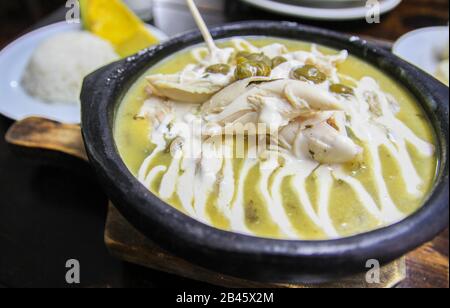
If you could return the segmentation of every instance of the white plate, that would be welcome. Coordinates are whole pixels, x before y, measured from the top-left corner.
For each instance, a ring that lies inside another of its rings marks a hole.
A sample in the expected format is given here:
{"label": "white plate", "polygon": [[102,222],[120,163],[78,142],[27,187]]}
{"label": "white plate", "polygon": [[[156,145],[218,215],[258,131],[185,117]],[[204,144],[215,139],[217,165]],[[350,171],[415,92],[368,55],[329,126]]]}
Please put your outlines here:
{"label": "white plate", "polygon": [[[46,39],[56,34],[67,32],[80,30],[81,26],[77,24],[69,24],[65,22],[60,22],[36,30],[21,37],[0,51],[0,113],[11,119],[18,120],[31,116],[39,116],[65,123],[72,123],[76,124],[80,123],[80,108],[76,105],[49,104],[28,95],[21,86],[20,83],[24,70],[34,50]],[[149,29],[161,40],[167,39],[167,36],[160,30],[152,26],[148,25]]]}
{"label": "white plate", "polygon": [[433,27],[416,30],[408,33],[401,37],[394,45],[393,51],[396,55],[413,64],[434,76],[440,62],[441,62],[440,55],[445,48],[449,40],[449,28],[444,26],[442,27]]}
{"label": "white plate", "polygon": [[[365,6],[346,8],[324,8],[310,7],[298,5],[287,4],[273,1],[274,0],[243,0],[243,1],[260,8],[280,14],[303,18],[319,20],[351,20],[364,19],[367,13],[367,9]],[[380,10],[382,14],[389,12],[398,6],[402,0],[380,0]]]}

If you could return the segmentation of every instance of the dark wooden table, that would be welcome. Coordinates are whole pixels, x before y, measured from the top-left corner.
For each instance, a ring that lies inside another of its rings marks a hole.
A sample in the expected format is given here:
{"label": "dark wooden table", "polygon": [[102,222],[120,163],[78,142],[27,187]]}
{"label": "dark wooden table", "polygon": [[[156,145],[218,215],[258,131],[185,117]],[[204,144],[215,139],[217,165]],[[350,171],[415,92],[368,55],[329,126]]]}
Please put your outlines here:
{"label": "dark wooden table", "polygon": [[[121,262],[111,257],[105,249],[103,235],[108,201],[96,182],[88,166],[65,157],[51,157],[39,159],[19,156],[0,137],[0,287],[67,287],[65,280],[66,269],[65,264],[68,259],[78,259],[81,265],[81,287],[167,287],[204,286],[203,284]],[[406,32],[421,27],[448,24],[449,0],[406,0],[393,12],[383,17],[380,25],[369,25],[364,22],[316,22],[294,19],[264,12],[242,4],[237,0],[197,0],[209,26],[231,21],[254,19],[292,20],[304,23],[362,35],[369,35],[382,40],[394,40]],[[429,264],[409,264],[420,270],[421,275],[410,276],[400,287],[448,287],[448,272],[442,276],[442,269],[448,269],[448,230],[427,246],[440,258],[430,258]],[[182,0],[157,0],[155,7],[155,24],[168,34],[172,35],[195,28],[194,24]],[[34,28],[61,20],[65,14],[65,10],[61,9],[38,23]],[[4,135],[13,122],[0,115],[0,136]],[[446,264],[435,264],[436,259],[442,260],[442,255],[447,260]],[[0,38],[0,46],[5,40]]]}

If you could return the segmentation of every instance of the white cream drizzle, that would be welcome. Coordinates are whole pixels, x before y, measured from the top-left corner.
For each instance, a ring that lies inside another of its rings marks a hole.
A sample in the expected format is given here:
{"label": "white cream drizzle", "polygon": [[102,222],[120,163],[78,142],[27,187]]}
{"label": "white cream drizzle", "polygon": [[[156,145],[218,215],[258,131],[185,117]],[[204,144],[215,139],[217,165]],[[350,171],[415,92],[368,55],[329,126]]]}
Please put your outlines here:
{"label": "white cream drizzle", "polygon": [[234,144],[232,135],[225,137],[224,150],[225,157],[223,163],[222,176],[222,180],[219,185],[219,193],[217,201],[218,210],[230,221],[232,217],[232,210],[231,206],[235,193],[235,189],[234,174],[232,154]]}
{"label": "white cream drizzle", "polygon": [[278,155],[274,154],[275,157],[261,163],[260,166],[261,178],[259,182],[259,190],[265,202],[268,206],[269,212],[274,221],[286,237],[294,239],[298,237],[298,234],[293,227],[285,210],[283,207],[283,202],[273,202],[273,200],[269,190],[269,181],[272,174],[280,167],[278,161]]}
{"label": "white cream drizzle", "polygon": [[[255,235],[246,223],[244,197],[244,184],[250,170],[260,163],[260,178],[254,180],[273,221],[278,227],[283,237],[291,239],[303,238],[300,231],[295,229],[283,205],[282,184],[286,177],[293,177],[292,181],[300,204],[310,220],[330,238],[336,238],[340,236],[329,214],[330,194],[334,181],[339,180],[349,185],[366,211],[383,225],[399,221],[405,217],[393,201],[383,176],[382,166],[379,150],[384,145],[400,168],[408,193],[416,197],[423,195],[422,187],[423,181],[416,170],[407,149],[407,143],[411,144],[424,157],[434,156],[435,147],[416,136],[406,125],[396,118],[395,107],[387,95],[382,92],[375,80],[366,77],[359,81],[354,81],[356,85],[354,97],[338,97],[348,118],[347,127],[364,146],[371,160],[370,168],[373,175],[378,201],[369,193],[362,183],[338,165],[321,165],[310,157],[307,148],[307,142],[304,134],[299,134],[292,145],[292,152],[270,152],[267,160],[245,159],[238,175],[234,174],[234,160],[229,154],[233,151],[234,145],[233,136],[227,136],[224,144],[211,142],[202,143],[201,134],[186,131],[182,126],[202,117],[196,112],[192,112],[192,106],[180,103],[173,103],[174,112],[165,115],[161,120],[161,124],[153,128],[150,138],[157,148],[144,160],[137,177],[148,188],[160,174],[164,173],[158,196],[165,200],[170,200],[174,195],[178,196],[186,213],[203,222],[213,224],[206,209],[211,192],[216,194],[218,211],[228,219],[232,231]],[[282,55],[289,60],[272,71],[272,78],[289,78],[289,72],[294,68],[307,63],[314,63],[328,72],[334,82],[340,80],[335,64],[345,61],[348,55],[346,51],[332,57],[323,56],[314,48],[312,52],[300,52],[288,53],[283,45],[275,44],[259,49],[244,40],[237,39],[232,42],[235,49],[262,52],[272,57]],[[172,160],[168,167],[158,165],[149,170],[157,155],[165,151],[168,146],[167,136],[180,136],[186,141],[182,150],[181,157]],[[275,123],[279,129],[288,124],[271,104],[266,104],[259,115],[260,122]],[[318,193],[318,211],[315,210],[306,189],[306,181],[314,172]],[[243,94],[235,99],[231,106],[236,105],[227,115],[222,113],[209,116],[209,120],[223,119],[242,107],[253,90],[250,88],[249,93]],[[194,50],[193,54],[200,64],[211,64],[208,58],[203,58],[204,50]],[[188,158],[185,154],[197,145],[202,154],[200,159]],[[155,111],[145,103],[140,113],[146,115]],[[377,99],[370,102],[367,98],[368,93]],[[230,83],[226,79],[217,81],[224,84]],[[283,159],[285,163],[280,165],[279,158]],[[184,78],[191,78],[187,71]],[[272,187],[268,184],[273,176]],[[228,153],[225,156],[217,153]]]}
{"label": "white cream drizzle", "polygon": [[317,169],[316,174],[320,180],[318,186],[318,214],[322,227],[331,238],[335,238],[339,237],[338,233],[334,227],[329,213],[330,195],[333,183],[333,179],[331,173],[331,167],[323,165]]}
{"label": "white cream drizzle", "polygon": [[234,184],[237,189],[237,194],[235,202],[232,204],[231,223],[231,229],[242,233],[249,234],[253,234],[249,229],[246,224],[244,202],[244,184],[249,172],[258,162],[257,160],[253,159],[245,159],[239,177],[239,185]]}

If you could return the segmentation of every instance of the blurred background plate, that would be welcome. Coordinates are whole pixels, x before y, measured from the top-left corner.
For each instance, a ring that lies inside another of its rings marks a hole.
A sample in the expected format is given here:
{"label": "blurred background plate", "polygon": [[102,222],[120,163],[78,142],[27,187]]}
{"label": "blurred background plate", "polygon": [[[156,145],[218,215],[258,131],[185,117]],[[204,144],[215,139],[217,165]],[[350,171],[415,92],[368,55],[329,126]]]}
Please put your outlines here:
{"label": "blurred background plate", "polygon": [[[54,35],[66,32],[81,30],[80,24],[70,24],[64,21],[41,28],[27,34],[21,37],[0,51],[0,70],[2,73],[0,76],[0,113],[13,120],[19,120],[31,116],[38,116],[57,121],[70,124],[76,124],[80,123],[80,107],[76,105],[52,104],[46,103],[27,94],[21,86],[20,83],[24,70],[34,50],[38,47],[40,43]],[[161,41],[168,38],[161,30],[147,24],[149,28]]]}
{"label": "blurred background plate", "polygon": [[[247,3],[265,10],[280,14],[285,15],[308,19],[323,20],[331,21],[332,20],[352,20],[363,19],[366,17],[367,9],[365,5],[366,1],[330,0],[318,0],[316,1],[308,0],[241,0]],[[389,12],[398,6],[402,0],[380,0],[380,10],[382,14]]]}
{"label": "blurred background plate", "polygon": [[442,60],[442,54],[448,46],[449,38],[449,27],[443,26],[441,27],[430,27],[416,30],[408,33],[401,37],[394,45],[393,51],[396,55],[413,64],[432,75],[436,73],[438,66]]}

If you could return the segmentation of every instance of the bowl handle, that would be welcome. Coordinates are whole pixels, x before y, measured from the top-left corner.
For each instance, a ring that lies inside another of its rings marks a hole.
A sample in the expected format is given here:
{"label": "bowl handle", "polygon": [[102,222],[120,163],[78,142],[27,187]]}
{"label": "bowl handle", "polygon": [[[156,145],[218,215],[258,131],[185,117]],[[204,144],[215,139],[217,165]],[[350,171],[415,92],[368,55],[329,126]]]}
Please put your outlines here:
{"label": "bowl handle", "polygon": [[63,153],[81,160],[88,161],[81,135],[81,130],[79,125],[64,124],[46,119],[37,117],[30,117],[13,124],[8,131],[5,138],[8,143],[18,149],[22,152],[26,152],[34,157],[39,156],[46,151],[58,152]]}

